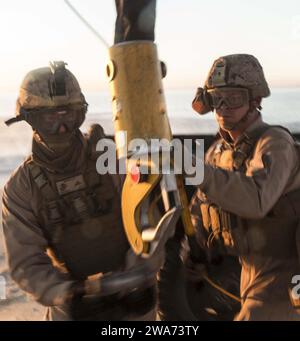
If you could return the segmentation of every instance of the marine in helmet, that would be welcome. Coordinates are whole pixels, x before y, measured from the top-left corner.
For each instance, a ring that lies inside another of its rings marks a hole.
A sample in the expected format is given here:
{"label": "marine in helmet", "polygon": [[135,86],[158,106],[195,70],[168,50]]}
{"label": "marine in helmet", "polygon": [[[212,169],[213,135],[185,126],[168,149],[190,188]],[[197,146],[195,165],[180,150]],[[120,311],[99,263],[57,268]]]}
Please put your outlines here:
{"label": "marine in helmet", "polygon": [[64,62],[54,62],[48,67],[33,70],[27,74],[21,86],[16,108],[16,117],[6,122],[8,125],[23,119],[33,127],[32,153],[14,173],[6,184],[3,196],[3,227],[9,265],[12,277],[23,290],[32,296],[38,302],[47,307],[47,320],[137,320],[154,318],[156,268],[146,262],[133,269],[129,269],[126,260],[130,254],[129,247],[122,225],[120,202],[121,181],[117,175],[99,175],[96,170],[96,160],[98,156],[95,145],[105,135],[102,127],[96,124],[91,127],[89,135],[83,135],[79,129],[85,118],[88,106],[75,77],[66,67]]}
{"label": "marine in helmet", "polygon": [[[205,160],[204,179],[193,198],[191,204],[192,219],[198,234],[199,244],[205,251],[210,262],[221,256],[231,255],[238,256],[242,267],[240,285],[241,309],[235,320],[300,320],[300,314],[294,305],[296,299],[291,292],[292,277],[300,272],[296,243],[296,235],[299,223],[299,206],[300,193],[299,150],[291,134],[283,127],[271,126],[264,122],[260,113],[262,98],[269,96],[270,91],[260,64],[254,56],[245,54],[223,56],[215,61],[210,71],[204,87],[198,89],[192,105],[195,110],[202,115],[213,111],[219,126],[219,132],[215,141],[206,154]],[[189,265],[192,270],[198,267]]]}

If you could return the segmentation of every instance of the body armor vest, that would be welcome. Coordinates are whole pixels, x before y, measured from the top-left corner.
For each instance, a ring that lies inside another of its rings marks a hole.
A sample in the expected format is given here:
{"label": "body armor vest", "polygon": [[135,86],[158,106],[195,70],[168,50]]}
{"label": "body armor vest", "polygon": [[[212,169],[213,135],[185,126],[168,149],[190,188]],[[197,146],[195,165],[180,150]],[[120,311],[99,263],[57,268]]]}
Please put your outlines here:
{"label": "body armor vest", "polygon": [[74,279],[84,279],[88,276],[98,273],[103,273],[119,270],[124,266],[125,256],[129,246],[123,229],[120,204],[120,196],[111,175],[99,175],[96,170],[96,163],[95,159],[89,159],[83,172],[70,177],[60,174],[51,173],[40,167],[32,161],[28,163],[31,175],[41,194],[42,200],[40,214],[41,225],[45,235],[49,242],[49,254],[56,266],[69,272]]}
{"label": "body armor vest", "polygon": [[[282,196],[268,215],[262,219],[258,220],[245,219],[234,214],[224,210],[220,207],[208,201],[204,202],[200,205],[203,226],[207,233],[207,247],[217,247],[221,253],[225,253],[238,256],[252,254],[257,254],[263,256],[271,256],[279,258],[293,257],[297,256],[295,237],[296,230],[300,215],[300,190],[295,191]],[[246,168],[245,161],[250,158],[259,139],[271,126],[266,124],[245,137],[242,143],[235,148],[223,141],[216,145],[213,156],[212,165],[218,167],[231,171],[236,171],[245,172]]]}

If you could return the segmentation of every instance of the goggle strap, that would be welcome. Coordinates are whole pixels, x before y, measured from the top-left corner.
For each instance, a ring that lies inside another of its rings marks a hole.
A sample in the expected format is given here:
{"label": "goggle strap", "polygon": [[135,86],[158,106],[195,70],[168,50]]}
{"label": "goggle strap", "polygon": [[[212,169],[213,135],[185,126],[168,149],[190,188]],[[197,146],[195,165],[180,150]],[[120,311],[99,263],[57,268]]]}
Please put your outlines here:
{"label": "goggle strap", "polygon": [[5,121],[4,123],[8,126],[9,126],[20,121],[24,120],[24,118],[20,118],[19,116],[17,117],[15,117]]}
{"label": "goggle strap", "polygon": [[7,126],[9,126],[15,123],[22,121],[27,121],[28,116],[28,112],[23,109],[21,109],[20,112],[20,114],[16,117],[10,119],[4,122]]}

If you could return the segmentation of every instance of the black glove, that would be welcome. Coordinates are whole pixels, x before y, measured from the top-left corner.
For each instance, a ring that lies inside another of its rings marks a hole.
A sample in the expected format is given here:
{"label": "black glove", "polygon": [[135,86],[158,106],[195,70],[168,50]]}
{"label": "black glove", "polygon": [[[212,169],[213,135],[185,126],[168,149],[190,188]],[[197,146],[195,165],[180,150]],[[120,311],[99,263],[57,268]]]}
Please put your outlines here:
{"label": "black glove", "polygon": [[96,277],[91,278],[81,282],[77,282],[72,289],[73,294],[70,305],[70,314],[74,320],[119,320],[129,311],[134,311],[133,306],[135,301],[140,301],[140,311],[146,310],[146,312],[150,310],[148,306],[154,306],[156,300],[149,296],[151,298],[147,304],[144,304],[143,301],[146,297],[144,293],[156,283],[156,276],[162,263],[163,255],[156,254],[146,259],[141,259],[139,263],[127,270],[115,272]]}
{"label": "black glove", "polygon": [[[157,295],[156,286],[153,286],[142,289],[136,289],[122,296],[118,294],[100,297],[101,296],[92,296],[82,295],[81,289],[73,291],[75,294],[70,304],[70,314],[72,319],[78,321],[118,321],[123,320],[128,316],[142,316],[155,307]],[[79,284],[78,287],[83,286]]]}

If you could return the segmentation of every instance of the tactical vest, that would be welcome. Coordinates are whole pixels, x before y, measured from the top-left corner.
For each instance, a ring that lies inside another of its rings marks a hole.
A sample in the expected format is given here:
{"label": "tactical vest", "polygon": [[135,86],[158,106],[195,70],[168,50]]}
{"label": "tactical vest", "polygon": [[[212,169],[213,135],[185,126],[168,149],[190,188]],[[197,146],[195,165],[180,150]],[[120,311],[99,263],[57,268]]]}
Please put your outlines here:
{"label": "tactical vest", "polygon": [[87,161],[86,169],[81,173],[67,177],[62,174],[54,174],[40,167],[31,160],[28,164],[32,178],[41,195],[40,224],[49,243],[49,248],[48,252],[56,266],[69,272],[74,279],[84,279],[88,276],[98,273],[105,273],[120,269],[124,265],[125,255],[129,247],[123,228],[121,215],[120,196],[111,175],[99,175],[96,170],[96,161],[93,157]]}
{"label": "tactical vest", "polygon": [[[238,256],[244,255],[255,254],[262,256],[270,256],[280,258],[293,258],[297,257],[297,253],[295,240],[295,236],[300,216],[300,189],[282,196],[267,216],[259,220],[249,219],[245,219],[224,210],[220,207],[208,201],[202,203],[200,206],[202,217],[203,226],[207,233],[207,247],[212,248],[217,248],[221,253],[230,254]],[[230,147],[224,140],[216,145],[213,156],[212,165],[216,167],[226,164],[227,166],[221,168],[233,171],[245,172],[246,168],[245,161],[249,159],[254,151],[256,143],[259,139],[269,128],[274,127],[267,124],[247,135],[242,143],[235,148]],[[278,128],[286,129],[282,127]]]}

